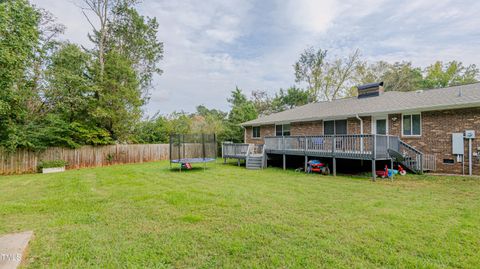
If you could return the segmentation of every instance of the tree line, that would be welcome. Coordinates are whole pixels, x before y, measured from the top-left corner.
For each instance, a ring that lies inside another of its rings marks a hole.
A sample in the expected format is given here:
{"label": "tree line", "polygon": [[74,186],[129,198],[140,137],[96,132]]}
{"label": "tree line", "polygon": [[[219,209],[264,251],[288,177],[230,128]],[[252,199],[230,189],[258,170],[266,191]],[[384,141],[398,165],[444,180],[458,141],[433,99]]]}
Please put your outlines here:
{"label": "tree line", "polygon": [[99,145],[119,143],[166,143],[171,133],[196,133],[201,132],[216,133],[221,141],[227,140],[237,142],[243,141],[243,130],[240,123],[262,116],[314,102],[325,101],[356,95],[356,85],[373,82],[384,81],[386,90],[407,91],[471,83],[478,81],[479,69],[474,65],[464,66],[461,62],[453,61],[446,63],[438,61],[424,68],[415,66],[410,62],[389,63],[382,61],[371,63],[363,60],[358,49],[346,57],[338,57],[325,50],[313,48],[305,49],[293,67],[297,84],[270,94],[264,90],[253,90],[249,96],[237,86],[227,100],[230,106],[229,112],[208,108],[200,104],[192,114],[182,111],[164,115],[158,114],[145,118],[141,108],[148,102],[154,76],[163,73],[158,65],[163,57],[163,43],[157,39],[158,25],[156,19],[143,16],[137,11],[138,0],[84,0],[79,7],[85,17],[85,24],[92,28],[88,36],[93,46],[89,49],[70,42],[59,42],[59,37],[65,29],[49,12],[35,7],[27,0],[0,0],[0,125],[0,147],[12,151],[18,148],[26,148],[36,150],[51,146],[79,147],[83,145]]}
{"label": "tree line", "polygon": [[86,24],[92,27],[88,37],[93,46],[88,49],[70,42],[60,42],[58,36],[63,33],[65,27],[57,23],[49,12],[35,7],[27,0],[6,0],[0,2],[0,100],[0,146],[9,150],[20,148],[38,149],[50,146],[78,147],[82,145],[99,145],[133,141],[135,126],[142,118],[142,106],[147,103],[153,76],[162,72],[157,65],[163,56],[163,44],[157,40],[158,23],[156,19],[142,16],[136,11],[137,0],[84,0],[79,7],[85,16]]}

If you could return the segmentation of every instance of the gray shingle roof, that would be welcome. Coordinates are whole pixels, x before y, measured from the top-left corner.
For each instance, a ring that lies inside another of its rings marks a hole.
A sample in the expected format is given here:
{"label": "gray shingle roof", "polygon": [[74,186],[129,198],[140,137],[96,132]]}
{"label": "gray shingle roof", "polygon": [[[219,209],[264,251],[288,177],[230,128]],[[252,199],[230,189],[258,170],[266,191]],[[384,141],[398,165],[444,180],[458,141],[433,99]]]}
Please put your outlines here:
{"label": "gray shingle roof", "polygon": [[267,124],[295,122],[352,117],[356,115],[363,116],[387,113],[396,113],[412,111],[426,111],[466,107],[480,107],[480,83],[444,88],[410,92],[398,92],[394,91],[386,92],[379,96],[360,99],[354,97],[336,100],[329,102],[322,102],[309,104],[285,111],[273,114],[243,123],[242,126],[247,126]]}

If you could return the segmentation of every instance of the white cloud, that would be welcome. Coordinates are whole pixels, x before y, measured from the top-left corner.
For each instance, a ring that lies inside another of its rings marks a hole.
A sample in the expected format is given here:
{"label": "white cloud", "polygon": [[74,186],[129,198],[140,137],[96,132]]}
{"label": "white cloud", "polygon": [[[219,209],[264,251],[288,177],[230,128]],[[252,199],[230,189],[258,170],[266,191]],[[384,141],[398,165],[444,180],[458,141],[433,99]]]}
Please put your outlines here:
{"label": "white cloud", "polygon": [[286,11],[285,18],[292,18],[292,22],[298,27],[302,30],[314,33],[320,33],[324,31],[329,27],[339,11],[339,7],[334,0],[325,0],[321,1],[315,0],[291,0],[287,4],[288,8],[284,10]]}
{"label": "white cloud", "polygon": [[[288,87],[294,84],[293,70],[292,66],[304,48],[312,46],[328,49],[334,54],[341,56],[357,48],[361,49],[363,55],[369,60],[412,61],[416,64],[425,65],[437,60],[460,60],[466,63],[479,63],[480,33],[478,26],[480,22],[480,2],[473,0],[459,1],[447,0],[425,0],[405,1],[383,0],[344,1],[328,0],[207,0],[203,1],[189,0],[144,0],[140,7],[140,13],[157,18],[160,26],[158,36],[165,45],[165,55],[161,64],[164,74],[155,78],[151,99],[146,109],[150,115],[159,110],[164,113],[180,110],[192,111],[199,104],[222,109],[229,109],[226,100],[230,91],[239,86],[248,92],[259,89],[273,91],[281,87]],[[68,27],[65,38],[84,44],[89,44],[86,34],[90,31],[90,27],[74,3],[79,4],[81,0],[62,1],[56,0],[31,0],[36,4],[51,11]]]}

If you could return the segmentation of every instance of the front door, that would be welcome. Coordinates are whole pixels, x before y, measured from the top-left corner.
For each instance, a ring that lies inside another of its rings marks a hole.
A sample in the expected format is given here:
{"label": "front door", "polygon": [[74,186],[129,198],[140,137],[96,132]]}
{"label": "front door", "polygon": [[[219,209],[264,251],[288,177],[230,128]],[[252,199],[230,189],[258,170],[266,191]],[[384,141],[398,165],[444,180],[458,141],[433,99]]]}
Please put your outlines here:
{"label": "front door", "polygon": [[372,131],[373,134],[383,135],[387,135],[388,133],[388,125],[387,116],[382,116],[384,117],[375,117],[373,118]]}

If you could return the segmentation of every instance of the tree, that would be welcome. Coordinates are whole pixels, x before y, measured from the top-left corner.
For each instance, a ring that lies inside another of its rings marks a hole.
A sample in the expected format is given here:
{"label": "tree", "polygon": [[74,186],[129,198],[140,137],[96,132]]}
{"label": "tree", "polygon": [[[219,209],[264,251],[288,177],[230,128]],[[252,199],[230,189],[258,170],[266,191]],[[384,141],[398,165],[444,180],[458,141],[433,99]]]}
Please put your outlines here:
{"label": "tree", "polygon": [[231,97],[227,99],[231,106],[231,110],[228,116],[227,128],[225,138],[230,140],[234,142],[242,142],[244,137],[244,133],[243,128],[239,125],[242,123],[257,118],[258,114],[252,101],[248,100],[244,93],[237,87],[234,91],[231,92]]}
{"label": "tree", "polygon": [[191,133],[192,120],[191,115],[182,111],[183,112],[174,112],[170,114],[167,118],[169,122],[169,134],[187,134]]}
{"label": "tree", "polygon": [[[139,88],[139,83],[131,61],[119,53],[109,52],[105,57],[104,76],[102,82],[95,81],[99,90],[98,95],[92,115],[96,121],[98,126],[108,131],[114,141],[127,142],[131,139],[134,133],[135,124],[140,120],[142,114],[141,107],[145,104],[145,100],[141,98],[141,92]],[[99,73],[97,68],[94,73]]]}
{"label": "tree", "polygon": [[38,11],[25,0],[19,0],[17,1],[4,1],[0,2],[0,102],[0,145],[10,150],[14,150],[18,147],[33,147],[34,145],[29,141],[26,130],[29,117],[28,104],[32,99],[32,95],[27,86],[31,80],[28,71],[31,70],[33,61],[35,56],[34,52],[39,44],[39,32],[38,25],[41,17]]}
{"label": "tree", "polygon": [[158,67],[158,63],[163,59],[163,43],[157,40],[158,24],[156,18],[152,18],[141,16],[133,6],[138,1],[128,0],[117,1],[112,8],[112,20],[109,24],[108,31],[108,47],[113,48],[131,61],[136,72],[143,92],[147,94],[152,81],[153,75],[157,74],[161,75],[163,71]]}
{"label": "tree", "polygon": [[273,100],[272,99],[268,94],[266,91],[256,90],[258,91],[252,91],[251,95],[251,99],[253,103],[256,110],[260,116],[263,116],[276,112],[272,105]]}
{"label": "tree", "polygon": [[[160,74],[161,70],[157,66],[163,55],[163,44],[157,41],[158,24],[155,19],[148,18],[139,15],[135,8],[138,1],[134,0],[84,0],[85,5],[83,11],[94,32],[88,36],[95,46],[94,50],[90,51],[94,57],[95,63],[92,72],[92,79],[96,87],[95,97],[97,102],[94,114],[97,124],[108,131],[115,141],[126,142],[133,138],[135,125],[141,118],[141,108],[148,100],[148,89],[151,85],[152,77],[156,74]],[[98,22],[98,27],[92,22]],[[95,19],[88,17],[92,15]]]}
{"label": "tree", "polygon": [[301,54],[300,58],[294,66],[296,81],[298,83],[306,83],[308,89],[318,100],[333,100],[347,95],[354,82],[354,72],[359,62],[360,54],[358,50],[355,51],[346,58],[337,58],[330,61],[327,57],[327,50],[320,49],[316,50],[313,47],[306,50]]}
{"label": "tree", "polygon": [[[89,23],[93,29],[93,33],[89,35],[89,39],[97,46],[96,55],[98,58],[99,70],[100,74],[99,76],[102,80],[105,66],[105,58],[107,39],[107,31],[110,12],[112,5],[113,0],[83,0],[85,5],[86,6],[82,8],[82,12]],[[90,18],[87,12],[92,13],[99,25],[97,27],[93,22],[94,20]]]}
{"label": "tree", "polygon": [[467,66],[463,66],[462,62],[452,61],[445,64],[440,61],[438,61],[433,64],[427,67],[424,72],[425,76],[422,87],[427,88],[436,88],[473,83],[478,81],[479,70],[474,64]]}
{"label": "tree", "polygon": [[295,107],[300,106],[307,104],[311,102],[316,98],[313,96],[311,91],[305,90],[292,86],[286,90],[280,89],[273,102],[273,106],[276,107],[276,111],[282,111],[287,109],[291,109]]}
{"label": "tree", "polygon": [[[357,85],[383,81],[385,86],[384,85],[386,91],[411,91],[416,90],[421,87],[423,79],[422,76],[421,69],[412,66],[411,62],[397,62],[392,64],[382,61],[371,63],[363,62],[357,66],[355,74],[355,80]],[[352,93],[356,92],[356,87],[352,87]]]}
{"label": "tree", "polygon": [[225,127],[224,126],[226,121],[227,113],[216,109],[209,109],[202,105],[197,106],[195,115],[193,120],[191,129],[193,133],[214,133],[220,136],[222,136],[224,132]]}
{"label": "tree", "polygon": [[[40,20],[38,25],[39,35],[39,43],[34,53],[35,55],[33,63],[31,89],[32,87],[32,93],[38,96],[46,89],[47,85],[45,85],[46,81],[44,77],[46,69],[49,63],[51,54],[56,50],[59,43],[56,38],[65,31],[65,26],[56,22],[55,18],[49,11],[42,9],[38,9],[40,16]],[[38,112],[38,109],[32,108],[33,112]],[[39,105],[41,102],[37,102]]]}
{"label": "tree", "polygon": [[374,63],[369,63],[365,61],[361,61],[357,66],[355,72],[355,81],[357,85],[361,85],[383,81],[385,78],[385,73],[393,66],[388,63],[383,61],[379,61]]}
{"label": "tree", "polygon": [[136,127],[135,133],[135,137],[134,141],[137,143],[169,143],[169,135],[170,133],[169,128],[169,124],[168,120],[164,117],[157,114],[152,117],[138,123]]}
{"label": "tree", "polygon": [[413,67],[410,62],[396,62],[390,66],[383,76],[382,81],[384,81],[386,91],[413,91],[419,89],[423,80],[420,68]]}
{"label": "tree", "polygon": [[89,66],[91,62],[90,55],[84,52],[76,45],[68,43],[64,43],[50,56],[50,63],[46,72],[47,75],[48,87],[45,91],[45,98],[51,112],[61,115],[63,119],[70,123],[77,121],[82,121],[89,118],[90,105],[93,101],[93,96],[94,92],[92,83],[89,77],[88,72]]}

